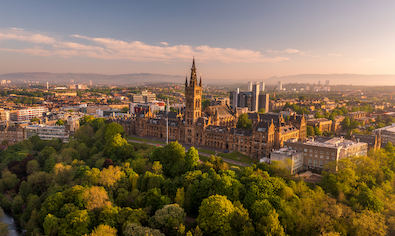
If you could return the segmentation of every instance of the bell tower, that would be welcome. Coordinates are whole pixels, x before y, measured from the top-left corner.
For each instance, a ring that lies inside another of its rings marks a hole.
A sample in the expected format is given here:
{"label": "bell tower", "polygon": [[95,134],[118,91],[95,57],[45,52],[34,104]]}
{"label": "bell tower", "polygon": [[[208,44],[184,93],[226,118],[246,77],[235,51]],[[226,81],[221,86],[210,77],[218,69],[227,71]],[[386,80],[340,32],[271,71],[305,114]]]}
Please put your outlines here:
{"label": "bell tower", "polygon": [[185,134],[187,143],[194,143],[195,133],[195,125],[198,118],[201,117],[202,110],[201,106],[202,98],[202,82],[200,76],[200,82],[198,83],[197,79],[195,61],[193,57],[193,60],[189,84],[186,77],[185,90],[186,105],[185,110],[185,124],[186,130]]}

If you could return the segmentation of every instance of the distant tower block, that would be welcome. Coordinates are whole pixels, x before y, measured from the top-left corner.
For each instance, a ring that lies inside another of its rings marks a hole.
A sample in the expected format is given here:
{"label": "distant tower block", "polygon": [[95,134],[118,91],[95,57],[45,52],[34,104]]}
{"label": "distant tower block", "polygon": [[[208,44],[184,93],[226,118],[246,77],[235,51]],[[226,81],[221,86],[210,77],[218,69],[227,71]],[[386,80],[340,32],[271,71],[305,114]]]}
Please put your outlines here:
{"label": "distant tower block", "polygon": [[72,79],[70,79],[70,82],[73,83],[75,81]]}
{"label": "distant tower block", "polygon": [[92,81],[90,79],[89,83],[90,81],[90,86],[92,86]]}
{"label": "distant tower block", "polygon": [[249,83],[248,81],[248,91],[252,91],[253,82],[252,84],[251,80]]}
{"label": "distant tower block", "polygon": [[265,91],[265,82],[260,82],[260,91]]}
{"label": "distant tower block", "polygon": [[321,81],[318,81],[318,86],[320,86],[321,85]]}
{"label": "distant tower block", "polygon": [[47,91],[49,88],[48,82],[46,83]]}
{"label": "distant tower block", "polygon": [[325,86],[329,86],[330,85],[330,81],[328,80],[326,80],[325,85]]}
{"label": "distant tower block", "polygon": [[284,90],[283,89],[282,85],[282,81],[278,81],[278,86],[277,90],[280,91]]}

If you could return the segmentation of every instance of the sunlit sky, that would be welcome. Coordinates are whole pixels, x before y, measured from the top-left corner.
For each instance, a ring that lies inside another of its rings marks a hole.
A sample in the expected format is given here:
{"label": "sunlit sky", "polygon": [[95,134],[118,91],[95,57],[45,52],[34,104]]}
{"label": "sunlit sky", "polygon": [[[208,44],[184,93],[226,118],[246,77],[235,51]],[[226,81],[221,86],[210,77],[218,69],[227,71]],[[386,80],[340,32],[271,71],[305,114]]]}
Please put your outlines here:
{"label": "sunlit sky", "polygon": [[83,1],[37,1],[3,1],[0,8],[0,74],[19,72],[101,73],[106,74],[151,73],[175,75],[184,75],[189,72],[193,55],[196,59],[198,73],[202,73],[204,79],[240,79],[259,80],[274,76],[301,74],[326,74],[339,73],[362,74],[395,74],[395,1],[350,0],[346,1],[289,0],[253,1]]}

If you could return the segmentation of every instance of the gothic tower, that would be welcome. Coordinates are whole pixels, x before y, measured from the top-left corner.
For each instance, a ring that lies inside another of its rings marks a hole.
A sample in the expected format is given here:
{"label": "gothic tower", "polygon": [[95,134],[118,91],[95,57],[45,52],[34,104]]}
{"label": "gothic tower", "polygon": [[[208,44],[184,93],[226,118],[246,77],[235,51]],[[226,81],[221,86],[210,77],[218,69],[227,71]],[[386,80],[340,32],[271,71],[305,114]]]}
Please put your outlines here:
{"label": "gothic tower", "polygon": [[195,143],[195,126],[197,119],[201,116],[202,108],[201,110],[202,94],[202,83],[201,78],[199,84],[197,80],[195,62],[194,58],[193,60],[189,85],[186,77],[185,86],[185,96],[186,100],[185,115],[185,125],[186,129],[185,134],[187,143]]}

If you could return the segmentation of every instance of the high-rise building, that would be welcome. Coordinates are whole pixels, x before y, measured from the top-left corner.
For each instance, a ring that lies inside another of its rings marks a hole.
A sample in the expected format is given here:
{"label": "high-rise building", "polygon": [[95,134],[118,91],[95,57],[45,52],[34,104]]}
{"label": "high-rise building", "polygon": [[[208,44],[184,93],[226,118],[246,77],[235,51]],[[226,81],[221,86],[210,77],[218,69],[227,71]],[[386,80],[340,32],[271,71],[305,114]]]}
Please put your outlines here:
{"label": "high-rise building", "polygon": [[278,81],[278,86],[277,90],[279,91],[283,90],[282,85],[282,81]]}
{"label": "high-rise building", "polygon": [[248,81],[248,91],[252,91],[253,82],[252,84],[251,80],[249,83]]}
{"label": "high-rise building", "polygon": [[269,94],[260,94],[259,97],[259,101],[258,112],[259,110],[259,109],[264,108],[265,110],[265,112],[269,112]]}
{"label": "high-rise building", "polygon": [[233,94],[232,99],[232,107],[235,111],[237,108],[238,106],[239,108],[239,88],[236,89],[236,90],[231,93],[233,93],[232,96]]}
{"label": "high-rise building", "polygon": [[321,85],[321,81],[318,81],[318,86],[320,86]]}
{"label": "high-rise building", "polygon": [[90,86],[92,87],[92,80],[88,81],[90,82]]}
{"label": "high-rise building", "polygon": [[260,91],[265,91],[265,82],[260,82]]}
{"label": "high-rise building", "polygon": [[252,98],[251,107],[251,111],[257,112],[258,111],[259,99],[259,93],[260,93],[259,89],[259,85],[258,83],[254,83],[253,85],[252,92]]}
{"label": "high-rise building", "polygon": [[47,91],[49,88],[48,82],[46,83]]}
{"label": "high-rise building", "polygon": [[330,82],[329,80],[326,80],[325,83],[326,86],[329,86]]}

